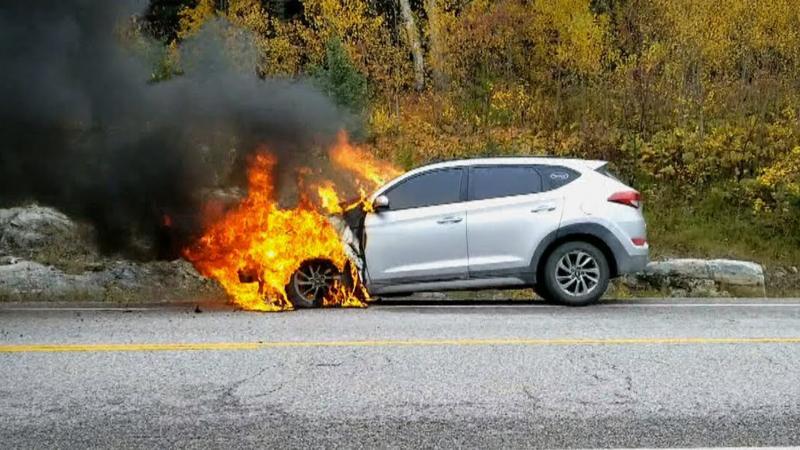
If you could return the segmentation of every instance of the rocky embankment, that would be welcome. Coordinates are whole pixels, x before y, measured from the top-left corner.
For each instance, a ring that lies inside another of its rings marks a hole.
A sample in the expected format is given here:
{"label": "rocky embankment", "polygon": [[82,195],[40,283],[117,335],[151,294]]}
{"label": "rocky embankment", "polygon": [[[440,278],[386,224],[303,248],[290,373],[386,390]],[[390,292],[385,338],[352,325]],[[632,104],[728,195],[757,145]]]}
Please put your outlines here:
{"label": "rocky embankment", "polygon": [[[140,262],[100,254],[95,245],[90,227],[76,223],[62,213],[50,208],[34,205],[0,210],[0,301],[74,301],[153,302],[220,300],[226,298],[217,284],[199,275],[189,263],[184,260]],[[609,294],[613,296],[640,296],[707,297],[780,295],[798,290],[800,279],[796,267],[774,269],[767,272],[757,263],[720,259],[671,259],[650,263],[644,272],[616,280]],[[495,293],[504,296],[508,293]]]}
{"label": "rocky embankment", "polygon": [[100,254],[93,241],[91,228],[75,223],[63,214],[53,209],[34,205],[0,210],[0,301],[80,301],[147,302],[196,301],[222,298],[222,293],[215,283],[199,275],[189,263],[183,260],[169,261],[137,262]]}
{"label": "rocky embankment", "polygon": [[766,277],[762,266],[752,262],[723,259],[687,259],[689,258],[650,262],[643,273],[621,277],[616,283],[616,289],[628,289],[634,294],[638,292],[653,293],[674,297],[724,297],[735,296],[762,297],[766,296]]}

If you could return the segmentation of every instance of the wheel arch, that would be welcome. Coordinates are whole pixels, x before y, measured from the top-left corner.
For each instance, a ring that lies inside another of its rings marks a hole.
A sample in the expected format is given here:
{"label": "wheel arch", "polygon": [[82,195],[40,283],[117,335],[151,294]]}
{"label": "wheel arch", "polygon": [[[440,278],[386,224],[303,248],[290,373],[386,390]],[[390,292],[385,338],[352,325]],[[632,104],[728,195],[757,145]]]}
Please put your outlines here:
{"label": "wheel arch", "polygon": [[571,225],[552,232],[541,242],[534,253],[531,263],[531,268],[536,275],[537,281],[542,279],[544,267],[549,256],[557,247],[567,242],[581,241],[594,245],[603,253],[609,265],[610,278],[619,276],[619,252],[624,252],[622,245],[610,230],[599,224],[588,223]]}

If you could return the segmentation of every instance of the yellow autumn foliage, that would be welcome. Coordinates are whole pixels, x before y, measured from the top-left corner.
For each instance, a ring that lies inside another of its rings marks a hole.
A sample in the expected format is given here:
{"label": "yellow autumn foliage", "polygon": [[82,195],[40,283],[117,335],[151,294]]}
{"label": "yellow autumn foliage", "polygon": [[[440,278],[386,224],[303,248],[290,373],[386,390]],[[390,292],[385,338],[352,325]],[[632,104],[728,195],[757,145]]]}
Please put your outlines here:
{"label": "yellow autumn foliage", "polygon": [[800,230],[800,182],[800,8],[796,0],[427,0],[411,3],[422,35],[427,85],[423,92],[415,92],[410,50],[394,3],[354,0],[304,0],[302,16],[287,19],[269,13],[261,0],[226,0],[227,9],[218,12],[215,0],[201,0],[181,13],[178,40],[188,39],[214,17],[224,17],[234,26],[249,32],[260,54],[259,72],[265,76],[304,77],[325,63],[326,42],[337,38],[352,64],[368,81],[370,95],[364,114],[370,145],[376,153],[408,167],[446,158],[507,154],[550,154],[611,160],[617,170],[652,192],[674,189],[689,198],[719,183],[742,190],[735,200],[761,213],[780,211],[781,230]]}

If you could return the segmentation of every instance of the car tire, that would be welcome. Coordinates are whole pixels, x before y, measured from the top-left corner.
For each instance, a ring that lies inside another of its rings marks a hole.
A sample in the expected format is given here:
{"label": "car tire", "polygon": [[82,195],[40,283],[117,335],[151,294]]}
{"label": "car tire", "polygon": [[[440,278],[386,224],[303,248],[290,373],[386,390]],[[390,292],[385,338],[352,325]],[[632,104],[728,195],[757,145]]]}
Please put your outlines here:
{"label": "car tire", "polygon": [[288,299],[295,308],[313,308],[322,306],[325,297],[330,291],[337,280],[341,278],[341,274],[334,264],[326,260],[310,260],[301,264],[299,268],[294,272],[285,288]]}
{"label": "car tire", "polygon": [[544,294],[551,300],[569,306],[585,306],[597,302],[605,292],[608,286],[610,275],[609,265],[604,253],[590,243],[579,241],[565,243],[557,247],[549,256],[545,264],[543,275]]}

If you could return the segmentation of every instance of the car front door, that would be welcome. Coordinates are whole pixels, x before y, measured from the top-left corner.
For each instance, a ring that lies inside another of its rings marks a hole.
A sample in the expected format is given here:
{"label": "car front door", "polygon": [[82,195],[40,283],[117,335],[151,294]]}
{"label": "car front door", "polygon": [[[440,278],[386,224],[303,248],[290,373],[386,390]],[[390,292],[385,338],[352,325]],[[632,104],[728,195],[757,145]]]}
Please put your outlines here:
{"label": "car front door", "polygon": [[377,287],[419,282],[466,279],[468,269],[466,231],[466,219],[462,201],[465,191],[465,170],[461,168],[447,168],[428,171],[413,176],[396,184],[383,193],[389,200],[388,208],[368,214],[365,220],[365,258],[370,285]]}
{"label": "car front door", "polygon": [[476,278],[512,276],[525,278],[530,275],[530,265],[533,253],[538,244],[549,234],[558,229],[563,207],[563,198],[556,193],[543,191],[541,175],[534,165],[500,165],[496,166],[480,166],[470,168],[469,177],[468,201],[464,205],[467,215],[467,236],[469,252],[469,278]]}

